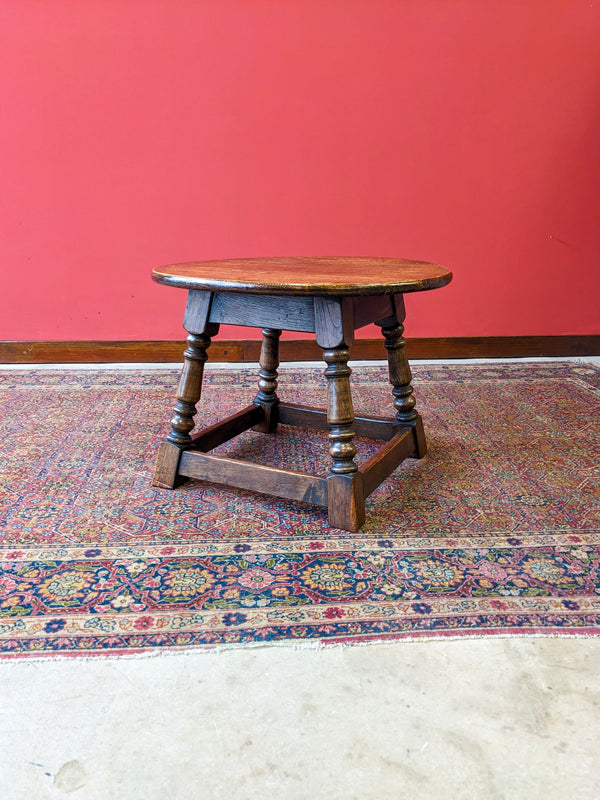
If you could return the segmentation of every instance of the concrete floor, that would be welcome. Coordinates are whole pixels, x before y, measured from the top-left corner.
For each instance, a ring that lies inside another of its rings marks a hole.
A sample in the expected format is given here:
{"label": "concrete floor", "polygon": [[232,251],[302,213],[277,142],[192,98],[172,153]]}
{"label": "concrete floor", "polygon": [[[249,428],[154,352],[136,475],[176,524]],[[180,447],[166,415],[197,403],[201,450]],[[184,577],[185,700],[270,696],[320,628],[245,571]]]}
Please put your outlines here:
{"label": "concrete floor", "polygon": [[55,661],[0,661],[0,799],[5,800],[40,800],[69,797],[85,800],[175,800],[282,798],[286,800],[365,800],[449,798],[453,800],[600,800],[600,639],[498,638],[494,639],[408,642],[360,647],[306,649],[278,646],[158,656],[153,658],[66,659]]}
{"label": "concrete floor", "polygon": [[158,656],[154,658],[0,662],[0,796],[5,800],[32,800],[72,796],[92,800],[140,800],[198,798],[358,798],[449,798],[595,800],[600,797],[600,640],[532,638],[447,640],[319,649],[296,649],[280,646]]}

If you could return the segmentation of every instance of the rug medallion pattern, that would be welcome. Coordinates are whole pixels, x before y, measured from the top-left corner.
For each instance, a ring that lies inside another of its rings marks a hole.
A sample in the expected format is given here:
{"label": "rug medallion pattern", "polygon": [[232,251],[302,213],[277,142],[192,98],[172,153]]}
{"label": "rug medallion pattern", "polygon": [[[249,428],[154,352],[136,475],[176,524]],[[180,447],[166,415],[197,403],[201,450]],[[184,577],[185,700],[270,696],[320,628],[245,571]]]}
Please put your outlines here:
{"label": "rug medallion pattern", "polygon": [[[167,432],[178,370],[15,370],[0,374],[0,650],[5,656],[129,652],[283,641],[362,642],[411,637],[512,634],[598,635],[600,619],[600,370],[582,363],[416,366],[414,385],[429,441],[426,459],[405,461],[368,499],[366,526],[356,535],[328,528],[325,510],[193,480],[172,492],[150,487],[156,448]],[[273,436],[249,432],[219,450],[317,474],[327,473],[327,436],[283,427]],[[247,404],[255,392],[256,372],[208,369],[198,422],[208,425]],[[391,394],[385,366],[357,367],[352,377],[356,412],[391,414]],[[281,369],[279,395],[283,400],[325,406],[324,383],[320,368]],[[358,442],[360,459],[369,455],[374,443]]]}

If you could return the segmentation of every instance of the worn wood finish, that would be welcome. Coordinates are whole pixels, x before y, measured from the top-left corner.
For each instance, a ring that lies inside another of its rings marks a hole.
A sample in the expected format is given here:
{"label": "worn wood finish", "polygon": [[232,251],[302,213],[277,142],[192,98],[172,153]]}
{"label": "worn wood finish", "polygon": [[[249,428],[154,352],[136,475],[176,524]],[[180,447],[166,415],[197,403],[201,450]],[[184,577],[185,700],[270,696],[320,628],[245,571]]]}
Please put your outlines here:
{"label": "worn wood finish", "polygon": [[328,518],[330,526],[344,530],[354,532],[358,531],[365,522],[365,497],[362,474],[358,471],[350,474],[330,474],[327,478],[328,512]]}
{"label": "worn wood finish", "polygon": [[282,331],[278,329],[262,328],[263,339],[259,363],[260,368],[259,372],[258,391],[254,401],[263,411],[263,420],[255,426],[255,430],[268,433],[276,431],[278,420],[278,405],[279,401],[276,393],[279,361],[279,341]]}
{"label": "worn wood finish", "polygon": [[416,451],[416,437],[413,428],[401,430],[369,459],[360,466],[359,470],[363,478],[363,485],[365,497],[371,494],[374,489],[404,460],[415,455]]}
{"label": "worn wood finish", "polygon": [[287,498],[321,506],[327,506],[327,485],[325,479],[302,473],[259,465],[247,461],[188,450],[182,453],[179,469],[180,474],[193,478]]}
{"label": "worn wood finish", "polygon": [[419,414],[413,428],[415,434],[416,444],[416,448],[415,457],[421,459],[427,454],[427,446],[424,428],[422,419]]}
{"label": "worn wood finish", "polygon": [[159,488],[172,489],[184,483],[187,479],[179,475],[179,464],[182,451],[181,448],[167,441],[160,443],[158,452],[152,481],[152,485]]}
{"label": "worn wood finish", "polygon": [[329,425],[327,421],[327,411],[323,409],[295,404],[280,402],[278,409],[279,422],[283,425],[288,425],[296,427],[305,427],[320,430],[329,430]]}
{"label": "worn wood finish", "polygon": [[314,332],[314,307],[312,299],[307,297],[295,297],[240,294],[236,292],[217,292],[214,296],[210,313],[210,321],[216,323],[223,323],[255,327],[268,327],[303,332]]}
{"label": "worn wood finish", "polygon": [[[328,430],[327,411],[323,409],[286,403],[280,403],[278,407],[279,420],[281,424],[299,427],[305,427],[320,430]],[[396,433],[397,426],[394,420],[382,417],[371,417],[356,416],[352,426],[356,436],[373,439],[389,440]]]}
{"label": "worn wood finish", "polygon": [[[206,291],[190,291],[188,294],[184,316],[183,326],[185,330],[198,334],[204,333],[208,321],[213,298],[213,294]],[[211,332],[214,336],[218,331],[218,327],[214,327]]]}
{"label": "worn wood finish", "polygon": [[204,452],[209,451],[228,441],[236,436],[258,424],[264,419],[263,409],[259,406],[253,404],[218,422],[199,431],[191,436],[193,448]]}
{"label": "worn wood finish", "polygon": [[[185,344],[184,340],[94,341],[0,341],[0,364],[147,363],[180,363]],[[600,355],[600,335],[567,335],[563,336],[536,336],[425,338],[419,337],[406,339],[406,352],[409,360],[423,359],[559,357],[583,357]],[[215,339],[211,345],[209,362],[245,363],[258,361],[261,344],[259,340],[243,340]],[[321,349],[312,339],[281,340],[280,347],[281,361],[315,361],[321,359]],[[383,360],[386,356],[382,338],[357,338],[351,350],[352,360]]]}
{"label": "worn wood finish", "polygon": [[315,321],[315,331],[317,344],[324,349],[341,346],[350,347],[354,341],[354,298],[341,298],[315,297],[314,301]]}
{"label": "worn wood finish", "polygon": [[159,283],[186,289],[199,289],[211,291],[248,292],[252,294],[310,296],[324,296],[385,295],[434,289],[449,283],[453,274],[444,267],[426,262],[387,258],[343,257],[284,257],[280,258],[256,258],[198,262],[170,265],[154,269],[152,278]]}

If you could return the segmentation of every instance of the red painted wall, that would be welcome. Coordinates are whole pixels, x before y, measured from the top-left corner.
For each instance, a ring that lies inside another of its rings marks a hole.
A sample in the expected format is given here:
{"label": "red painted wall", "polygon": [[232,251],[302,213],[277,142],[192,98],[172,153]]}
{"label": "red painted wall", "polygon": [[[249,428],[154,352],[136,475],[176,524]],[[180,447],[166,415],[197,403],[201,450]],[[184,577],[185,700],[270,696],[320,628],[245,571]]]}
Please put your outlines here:
{"label": "red painted wall", "polygon": [[[183,260],[253,255],[352,254],[411,257],[437,261],[454,269],[455,281],[449,288],[410,299],[408,333],[418,336],[504,335],[598,333],[600,326],[600,3],[584,0],[146,0],[4,0],[0,5],[1,96],[0,339],[147,339],[180,337],[183,293],[150,283],[152,266]],[[223,329],[225,338],[236,338],[240,330]]]}

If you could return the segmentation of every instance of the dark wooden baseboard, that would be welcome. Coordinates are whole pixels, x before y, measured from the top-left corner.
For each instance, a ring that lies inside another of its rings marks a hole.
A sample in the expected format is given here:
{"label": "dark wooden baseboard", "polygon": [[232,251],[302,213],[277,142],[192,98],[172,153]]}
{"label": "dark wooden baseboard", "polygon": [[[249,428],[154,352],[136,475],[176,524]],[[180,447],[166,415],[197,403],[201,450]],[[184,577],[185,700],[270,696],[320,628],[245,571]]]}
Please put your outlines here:
{"label": "dark wooden baseboard", "polygon": [[[494,358],[591,356],[600,355],[600,335],[567,335],[555,336],[420,338],[407,339],[407,352],[410,359]],[[0,341],[0,363],[23,364],[73,363],[180,362],[185,345],[183,341]],[[260,341],[215,340],[209,350],[210,362],[253,362],[259,359]],[[304,361],[321,360],[321,351],[312,339],[281,341],[281,361]],[[353,360],[377,360],[386,358],[382,339],[358,339],[352,348],[351,355]]]}

